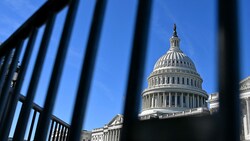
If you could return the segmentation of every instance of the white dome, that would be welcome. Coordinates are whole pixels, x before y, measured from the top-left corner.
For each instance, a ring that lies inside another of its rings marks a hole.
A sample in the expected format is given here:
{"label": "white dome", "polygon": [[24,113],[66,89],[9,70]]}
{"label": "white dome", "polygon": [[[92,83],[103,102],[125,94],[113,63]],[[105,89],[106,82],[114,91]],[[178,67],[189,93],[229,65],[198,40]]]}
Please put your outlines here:
{"label": "white dome", "polygon": [[168,52],[158,59],[159,60],[155,63],[154,68],[154,70],[162,69],[166,69],[172,67],[187,69],[190,69],[196,72],[196,69],[194,64],[193,61],[180,50],[181,51],[175,51],[169,50]]}
{"label": "white dome", "polygon": [[145,89],[142,94],[142,111],[140,116],[146,116],[159,113],[165,114],[171,113],[175,113],[195,108],[201,108],[206,107],[206,101],[208,97],[207,93],[202,89],[202,83],[203,81],[197,71],[193,61],[186,55],[182,52],[179,46],[180,40],[177,35],[176,28],[175,26],[173,35],[170,39],[170,47],[168,51],[161,57],[158,60],[155,64],[152,72],[148,78],[148,88]]}

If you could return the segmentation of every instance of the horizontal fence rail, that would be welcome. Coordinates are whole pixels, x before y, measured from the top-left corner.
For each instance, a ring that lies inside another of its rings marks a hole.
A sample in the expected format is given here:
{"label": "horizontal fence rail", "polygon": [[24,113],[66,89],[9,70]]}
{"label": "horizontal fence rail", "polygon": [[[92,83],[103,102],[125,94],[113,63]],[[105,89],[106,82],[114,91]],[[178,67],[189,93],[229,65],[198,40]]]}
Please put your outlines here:
{"label": "horizontal fence rail", "polygon": [[[57,117],[53,115],[52,115],[50,119],[51,124],[50,126],[48,140],[56,140],[65,141],[66,139],[67,133],[68,135],[68,131],[70,127],[70,125],[69,124],[63,121]],[[34,133],[35,129],[34,127],[36,127],[35,125],[35,121],[38,116],[39,119],[40,114],[43,110],[43,108],[38,105],[34,103],[33,102],[32,107],[33,113],[31,123],[28,134],[28,139],[26,140],[30,141],[33,133]],[[26,97],[22,95],[19,95],[19,103],[20,101],[23,105],[23,102],[25,102]],[[55,125],[57,126],[54,126]]]}

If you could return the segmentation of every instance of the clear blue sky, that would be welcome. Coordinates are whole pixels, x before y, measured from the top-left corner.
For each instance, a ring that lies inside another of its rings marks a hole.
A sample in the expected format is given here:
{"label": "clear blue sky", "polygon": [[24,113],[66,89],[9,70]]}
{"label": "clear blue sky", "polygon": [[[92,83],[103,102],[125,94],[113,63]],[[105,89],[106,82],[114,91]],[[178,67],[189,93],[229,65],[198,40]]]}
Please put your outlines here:
{"label": "clear blue sky", "polygon": [[[148,45],[148,49],[144,81],[144,88],[147,88],[147,77],[153,69],[154,63],[169,49],[169,39],[172,34],[173,23],[177,23],[177,31],[181,41],[181,48],[194,62],[199,73],[203,79],[203,89],[210,93],[217,91],[217,51],[216,47],[217,37],[217,31],[216,0],[195,0],[191,1],[183,0],[154,0],[153,7]],[[100,45],[97,58],[87,111],[87,116],[84,125],[84,129],[90,130],[97,127],[101,127],[112,119],[118,113],[122,114],[125,91],[127,79],[127,75],[135,18],[137,2],[133,0],[120,1],[114,0],[109,0],[108,3],[102,32]],[[63,73],[53,114],[69,123],[75,97],[80,70],[81,60],[84,54],[90,24],[93,11],[93,7],[95,3],[91,0],[82,0],[80,3],[76,21]],[[22,0],[2,0],[0,3],[0,43],[5,40],[37,9],[44,3],[44,1]],[[61,23],[63,23],[66,9],[58,15],[56,23],[53,33],[53,37],[50,43],[50,48],[46,57],[45,65],[37,91],[35,102],[42,106],[44,101],[46,91],[49,80],[62,27]],[[248,62],[247,53],[249,53],[249,44],[246,39],[250,37],[250,19],[246,17],[250,12],[248,0],[240,0],[240,34],[242,67],[241,72],[241,79],[250,75],[250,63]],[[32,57],[32,59],[27,76],[22,91],[24,95],[26,93],[36,53]],[[44,28],[43,26],[39,32],[35,50],[37,50]]]}

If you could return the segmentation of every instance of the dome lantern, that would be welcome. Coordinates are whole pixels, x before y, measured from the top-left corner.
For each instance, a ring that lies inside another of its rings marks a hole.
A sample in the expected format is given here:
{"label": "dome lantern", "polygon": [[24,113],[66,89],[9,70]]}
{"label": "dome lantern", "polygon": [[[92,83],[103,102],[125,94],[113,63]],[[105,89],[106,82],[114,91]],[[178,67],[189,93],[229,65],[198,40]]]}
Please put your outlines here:
{"label": "dome lantern", "polygon": [[174,24],[174,26],[173,31],[174,29],[172,37],[170,39],[170,50],[175,51],[180,51],[179,45],[180,39],[178,37],[176,29],[176,24]]}

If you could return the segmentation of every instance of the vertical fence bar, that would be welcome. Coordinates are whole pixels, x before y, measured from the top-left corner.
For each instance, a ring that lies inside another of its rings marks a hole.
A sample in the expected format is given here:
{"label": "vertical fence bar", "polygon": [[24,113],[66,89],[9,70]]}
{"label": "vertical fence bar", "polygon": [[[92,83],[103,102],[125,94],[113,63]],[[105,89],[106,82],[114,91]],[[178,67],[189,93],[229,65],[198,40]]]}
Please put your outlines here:
{"label": "vertical fence bar", "polygon": [[1,70],[4,59],[4,56],[0,56],[0,72]]}
{"label": "vertical fence bar", "polygon": [[[13,50],[10,50],[5,57],[3,64],[1,68],[0,75],[0,99],[2,94],[1,91],[2,91],[3,85],[5,81],[7,72],[9,65],[9,64]],[[1,117],[0,120],[1,122]]]}
{"label": "vertical fence bar", "polygon": [[12,95],[11,96],[9,109],[7,113],[5,120],[4,118],[4,122],[1,126],[0,124],[0,132],[3,133],[4,136],[2,136],[1,135],[0,140],[7,140],[10,130],[14,115],[15,111],[17,105],[20,92],[23,82],[26,72],[29,62],[30,58],[34,45],[37,34],[37,28],[34,28],[31,35],[29,39],[29,41],[26,48],[20,69],[20,71],[18,75],[16,86],[14,87],[14,91]]}
{"label": "vertical fence bar", "polygon": [[17,47],[16,47],[14,55],[12,61],[8,70],[8,73],[5,81],[3,87],[1,94],[0,101],[0,113],[1,123],[3,120],[4,115],[3,117],[4,113],[5,115],[4,111],[6,107],[7,108],[6,106],[8,98],[10,95],[9,91],[10,89],[12,79],[17,66],[18,61],[23,45],[23,40],[21,40],[17,43]]}
{"label": "vertical fence bar", "polygon": [[55,141],[59,141],[60,137],[61,139],[60,132],[62,126],[59,122],[59,126],[57,134],[57,140]]}
{"label": "vertical fence bar", "polygon": [[64,126],[63,124],[60,132],[60,141],[62,141],[63,137],[63,132],[65,128],[65,124]]}
{"label": "vertical fence bar", "polygon": [[219,111],[220,117],[221,117],[220,121],[221,127],[220,125],[221,136],[222,140],[226,141],[231,140],[235,141],[240,140],[240,116],[239,85],[239,73],[240,63],[239,58],[238,25],[238,7],[237,0],[219,0],[218,7],[219,14],[218,18],[219,24],[219,31],[218,35],[219,39],[219,45],[218,43],[219,49],[219,90],[219,104],[220,102]]}
{"label": "vertical fence bar", "polygon": [[53,136],[52,141],[55,141],[56,139],[56,133],[57,135],[56,131],[57,133],[58,124],[55,120],[56,125],[55,123],[55,127],[52,135],[52,138]]}
{"label": "vertical fence bar", "polygon": [[67,53],[68,45],[72,30],[74,21],[78,6],[79,0],[72,0],[69,5],[69,7],[64,26],[56,57],[55,63],[53,69],[49,85],[44,106],[44,110],[42,112],[40,117],[39,118],[37,130],[35,136],[35,140],[38,141],[42,141],[46,140],[49,123],[54,105],[60,80],[60,79],[62,72],[66,54]]}
{"label": "vertical fence bar", "polygon": [[35,121],[37,112],[35,109],[33,115],[32,119],[31,124],[28,135],[28,141],[31,141],[31,138],[33,131]]}
{"label": "vertical fence bar", "polygon": [[66,127],[65,127],[63,135],[63,140],[61,141],[64,141],[68,138],[65,136],[69,136],[67,132],[68,132],[68,128]]}
{"label": "vertical fence bar", "polygon": [[55,121],[53,119],[52,121],[49,134],[48,141],[51,141],[52,134],[54,127],[53,129]]}
{"label": "vertical fence bar", "polygon": [[24,102],[23,103],[21,110],[20,115],[18,119],[17,125],[15,130],[13,139],[16,141],[21,141],[24,139],[24,135],[27,127],[28,120],[32,107],[33,101],[37,87],[42,69],[42,68],[46,54],[48,47],[49,42],[51,37],[52,30],[54,25],[55,18],[55,14],[53,13],[51,13],[51,17],[49,18],[43,34],[42,40],[40,45],[34,68],[29,85],[26,98]]}
{"label": "vertical fence bar", "polygon": [[150,20],[152,1],[150,0],[140,0],[138,4],[137,16],[136,21],[135,32],[134,36],[132,52],[131,56],[130,65],[129,75],[127,85],[126,96],[124,110],[124,120],[121,137],[121,141],[125,141],[132,140],[132,132],[133,132],[132,128],[132,124],[134,124],[138,119],[139,105],[140,95],[142,88],[142,83],[144,71],[145,62],[146,58],[147,47],[148,33],[150,25]]}
{"label": "vertical fence bar", "polygon": [[71,122],[71,126],[69,131],[68,140],[71,141],[79,141],[80,139],[82,127],[84,119],[89,91],[90,86],[94,68],[94,64],[96,59],[96,55],[98,48],[100,36],[101,28],[102,27],[104,14],[107,1],[105,0],[97,0],[95,7],[94,12],[93,18],[91,26],[90,33],[87,44],[87,46],[84,58],[83,64],[82,64],[80,80],[78,87],[77,95],[74,107],[74,110]]}

